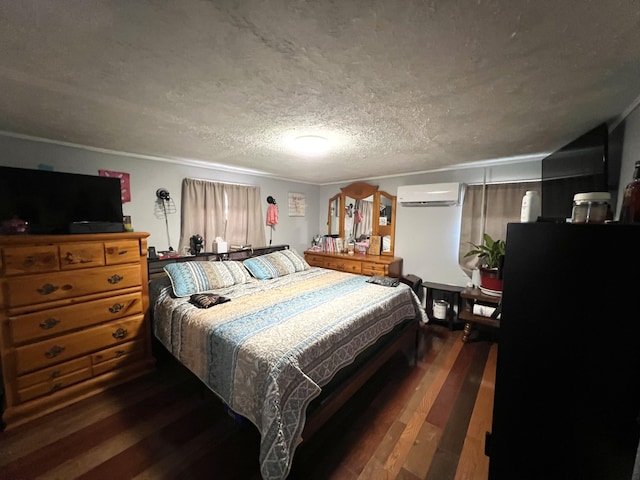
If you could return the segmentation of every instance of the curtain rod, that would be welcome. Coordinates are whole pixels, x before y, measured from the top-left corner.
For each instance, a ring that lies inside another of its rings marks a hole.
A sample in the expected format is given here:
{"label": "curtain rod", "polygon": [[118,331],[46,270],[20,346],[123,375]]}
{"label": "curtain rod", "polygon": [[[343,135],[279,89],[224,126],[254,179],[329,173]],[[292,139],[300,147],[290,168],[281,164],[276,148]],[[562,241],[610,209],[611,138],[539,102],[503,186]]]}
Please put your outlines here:
{"label": "curtain rod", "polygon": [[248,184],[233,182],[228,182],[216,180],[207,179],[191,177],[187,177],[184,179],[188,179],[202,181],[213,183],[218,183],[232,185],[245,186],[249,186],[254,187],[257,185]]}
{"label": "curtain rod", "polygon": [[468,185],[474,186],[479,185],[492,185],[507,184],[522,183],[526,183],[541,182],[541,179],[527,179],[525,180],[510,180],[483,182],[462,182]]}

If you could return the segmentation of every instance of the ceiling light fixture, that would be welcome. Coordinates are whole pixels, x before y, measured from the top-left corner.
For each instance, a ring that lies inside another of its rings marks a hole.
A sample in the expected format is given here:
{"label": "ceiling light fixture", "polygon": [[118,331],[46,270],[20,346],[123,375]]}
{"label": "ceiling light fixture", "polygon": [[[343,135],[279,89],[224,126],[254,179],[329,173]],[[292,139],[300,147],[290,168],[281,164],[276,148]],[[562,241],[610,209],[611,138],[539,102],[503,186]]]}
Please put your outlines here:
{"label": "ceiling light fixture", "polygon": [[300,154],[314,156],[325,154],[329,149],[329,142],[325,137],[314,135],[303,135],[305,136],[300,136],[294,139],[293,145],[293,149]]}

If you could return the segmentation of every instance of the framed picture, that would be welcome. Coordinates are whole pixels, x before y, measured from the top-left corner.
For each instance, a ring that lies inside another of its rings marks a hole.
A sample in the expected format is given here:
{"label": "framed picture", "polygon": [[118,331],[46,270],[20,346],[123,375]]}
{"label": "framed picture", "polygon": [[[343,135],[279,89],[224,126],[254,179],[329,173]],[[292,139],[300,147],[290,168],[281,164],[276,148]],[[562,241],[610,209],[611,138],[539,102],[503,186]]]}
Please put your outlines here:
{"label": "framed picture", "polygon": [[305,216],[306,204],[305,194],[301,193],[294,193],[290,192],[288,195],[288,200],[289,216]]}
{"label": "framed picture", "polygon": [[380,255],[381,247],[381,236],[370,236],[369,241],[369,248],[367,253],[370,255]]}

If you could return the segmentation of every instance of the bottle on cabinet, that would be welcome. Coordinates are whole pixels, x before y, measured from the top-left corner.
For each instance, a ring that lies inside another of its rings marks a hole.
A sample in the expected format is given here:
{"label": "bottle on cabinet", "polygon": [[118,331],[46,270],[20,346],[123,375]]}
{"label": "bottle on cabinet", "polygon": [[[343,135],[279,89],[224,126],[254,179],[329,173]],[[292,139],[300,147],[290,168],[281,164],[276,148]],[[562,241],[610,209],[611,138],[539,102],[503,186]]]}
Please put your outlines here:
{"label": "bottle on cabinet", "polygon": [[633,176],[633,180],[626,186],[624,190],[620,218],[620,223],[640,223],[640,160],[635,162],[635,166]]}
{"label": "bottle on cabinet", "polygon": [[541,208],[540,197],[537,191],[526,191],[525,195],[523,196],[521,210],[521,222],[536,222],[541,213]]}

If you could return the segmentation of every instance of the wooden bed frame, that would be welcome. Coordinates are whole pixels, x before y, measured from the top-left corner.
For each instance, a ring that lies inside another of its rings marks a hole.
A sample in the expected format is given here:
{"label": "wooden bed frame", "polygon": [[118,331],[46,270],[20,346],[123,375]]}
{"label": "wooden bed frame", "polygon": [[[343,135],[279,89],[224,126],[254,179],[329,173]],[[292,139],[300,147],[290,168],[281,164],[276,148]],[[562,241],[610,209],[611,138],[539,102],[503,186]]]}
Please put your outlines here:
{"label": "wooden bed frame", "polygon": [[[359,354],[353,363],[339,371],[332,381],[322,388],[322,393],[312,401],[307,410],[307,416],[305,425],[302,435],[303,441],[308,441],[384,364],[396,354],[402,352],[410,365],[415,365],[417,360],[419,329],[419,321],[415,319],[409,319],[396,327],[378,340],[375,344]],[[290,245],[279,245],[221,254],[204,254],[197,256],[169,258],[161,261],[161,265],[149,265],[149,279],[165,275],[162,269],[166,264],[178,261],[209,260],[240,260],[281,250],[288,249]],[[165,351],[168,356],[173,357],[160,342],[154,337],[154,342]]]}

